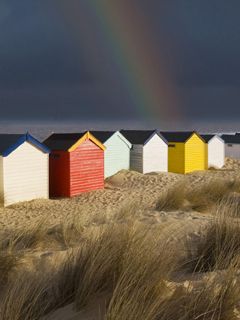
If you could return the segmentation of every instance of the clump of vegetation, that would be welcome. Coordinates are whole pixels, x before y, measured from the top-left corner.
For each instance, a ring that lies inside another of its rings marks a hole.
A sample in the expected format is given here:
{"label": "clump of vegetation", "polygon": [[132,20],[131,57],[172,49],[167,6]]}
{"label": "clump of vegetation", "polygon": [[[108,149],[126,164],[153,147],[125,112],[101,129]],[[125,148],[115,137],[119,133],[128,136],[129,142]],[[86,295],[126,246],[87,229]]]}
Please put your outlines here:
{"label": "clump of vegetation", "polygon": [[0,257],[0,286],[2,286],[6,284],[9,280],[10,276],[14,271],[17,268],[20,258],[17,254],[9,251],[5,251],[7,252],[1,252]]}
{"label": "clump of vegetation", "polygon": [[240,193],[234,192],[232,192],[223,197],[220,203],[220,207],[221,209],[219,211],[219,206],[217,206],[215,210],[214,209],[213,214],[218,214],[218,216],[220,212],[221,216],[223,216],[235,218],[240,218]]}
{"label": "clump of vegetation", "polygon": [[160,307],[156,320],[174,320],[178,319],[185,320],[191,320],[195,319],[206,320],[237,320],[238,316],[235,308],[238,303],[239,289],[239,283],[236,283],[235,276],[237,270],[227,270],[227,271],[221,282],[217,281],[206,281],[203,286],[194,288],[190,286],[180,286],[175,289],[170,297],[166,297]]}
{"label": "clump of vegetation", "polygon": [[161,211],[170,211],[180,209],[182,208],[195,210],[201,212],[212,210],[220,201],[228,196],[233,193],[237,194],[240,193],[240,181],[237,179],[233,179],[213,178],[207,181],[201,182],[195,186],[192,186],[186,178],[184,178],[162,192],[156,204],[156,210]]}
{"label": "clump of vegetation", "polygon": [[186,182],[185,180],[181,180],[162,192],[157,202],[156,206],[156,210],[161,211],[168,211],[180,209],[184,204],[185,199],[186,195]]}
{"label": "clump of vegetation", "polygon": [[[240,198],[238,181],[214,179],[211,184],[201,183],[192,191],[189,180],[184,179],[174,185],[161,195],[157,205],[158,210],[174,210],[193,206],[196,209],[211,208],[214,214],[208,225],[203,228],[198,242],[190,251],[191,237],[186,237],[183,242],[176,234],[179,228],[179,223],[171,224],[148,224],[139,220],[141,212],[134,201],[126,205],[114,215],[102,214],[98,216],[79,214],[55,226],[47,227],[41,220],[29,225],[24,228],[10,231],[0,237],[1,254],[0,259],[0,318],[4,320],[41,320],[55,310],[71,303],[76,310],[81,310],[100,294],[106,296],[104,320],[120,320],[124,319],[139,320],[194,320],[230,320],[237,319],[236,311],[240,294],[238,274],[240,263],[240,222],[239,218]],[[26,265],[24,272],[24,258],[33,255],[34,265]],[[204,206],[199,208],[199,199],[205,199]],[[183,275],[192,279],[187,282],[181,279]],[[45,256],[45,250],[50,254]],[[21,261],[21,268],[17,268]],[[214,276],[220,273],[220,277]]]}
{"label": "clump of vegetation", "polygon": [[225,270],[234,264],[239,265],[240,261],[240,220],[235,218],[238,216],[238,206],[236,207],[230,198],[224,198],[217,206],[214,219],[202,233],[202,237],[190,259],[190,263],[194,272],[207,272],[217,270]]}
{"label": "clump of vegetation", "polygon": [[216,204],[233,189],[232,181],[221,179],[214,178],[200,184],[193,188],[188,190],[187,196],[187,200],[190,202],[191,206],[194,210],[201,211],[203,211],[212,207],[212,206]]}

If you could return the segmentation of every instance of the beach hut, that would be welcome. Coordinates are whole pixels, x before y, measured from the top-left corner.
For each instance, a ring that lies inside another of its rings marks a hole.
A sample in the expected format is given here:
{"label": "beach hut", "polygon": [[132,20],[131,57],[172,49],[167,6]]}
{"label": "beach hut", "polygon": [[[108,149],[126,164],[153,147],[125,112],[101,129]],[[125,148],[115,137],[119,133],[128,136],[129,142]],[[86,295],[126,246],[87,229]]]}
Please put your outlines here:
{"label": "beach hut", "polygon": [[106,149],[104,153],[104,174],[106,178],[115,174],[119,171],[123,169],[130,170],[130,151],[132,147],[131,143],[118,131],[117,132],[111,131],[90,131],[101,143],[105,145]]}
{"label": "beach hut", "polygon": [[167,141],[163,138],[161,134],[156,131],[151,130],[121,130],[122,135],[132,144],[132,148],[130,152],[130,169],[143,173],[156,172],[167,172],[168,168],[168,146]]}
{"label": "beach hut", "polygon": [[207,155],[206,160],[207,158],[206,169],[207,169],[211,167],[217,168],[221,168],[224,166],[225,162],[225,144],[222,138],[217,135],[211,134],[203,134],[200,136],[204,139],[206,147],[206,153]]}
{"label": "beach hut", "polygon": [[26,134],[0,134],[0,196],[2,205],[6,206],[18,202],[26,201],[41,198],[48,198],[49,196],[48,180],[49,174],[48,165],[49,153],[49,149],[28,133]]}
{"label": "beach hut", "polygon": [[224,140],[225,144],[225,156],[228,157],[238,159],[240,159],[240,135],[238,134],[234,135],[226,134],[225,134],[220,137]]}
{"label": "beach hut", "polygon": [[53,134],[43,142],[49,147],[51,151],[49,160],[50,166],[49,168],[50,172],[49,176],[50,194],[51,197],[70,197],[78,195],[84,192],[100,189],[104,187],[104,152],[105,148],[103,144],[98,140],[89,132],[83,133]]}
{"label": "beach hut", "polygon": [[181,173],[183,174],[197,170],[204,170],[206,167],[206,161],[207,157],[205,147],[205,143],[201,136],[197,132],[192,131],[185,132],[181,131],[179,132],[161,132],[162,136],[168,141],[168,169],[170,172]]}

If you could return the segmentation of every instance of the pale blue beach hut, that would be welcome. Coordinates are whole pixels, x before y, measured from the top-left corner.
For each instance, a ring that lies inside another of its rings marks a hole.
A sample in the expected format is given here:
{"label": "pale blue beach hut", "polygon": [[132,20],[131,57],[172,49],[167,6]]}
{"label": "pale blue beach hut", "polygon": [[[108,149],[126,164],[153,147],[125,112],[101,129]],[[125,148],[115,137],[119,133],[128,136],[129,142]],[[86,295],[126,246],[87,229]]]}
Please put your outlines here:
{"label": "pale blue beach hut", "polygon": [[106,148],[104,152],[104,173],[106,178],[115,174],[119,171],[123,169],[130,170],[130,151],[133,145],[118,131],[90,131]]}

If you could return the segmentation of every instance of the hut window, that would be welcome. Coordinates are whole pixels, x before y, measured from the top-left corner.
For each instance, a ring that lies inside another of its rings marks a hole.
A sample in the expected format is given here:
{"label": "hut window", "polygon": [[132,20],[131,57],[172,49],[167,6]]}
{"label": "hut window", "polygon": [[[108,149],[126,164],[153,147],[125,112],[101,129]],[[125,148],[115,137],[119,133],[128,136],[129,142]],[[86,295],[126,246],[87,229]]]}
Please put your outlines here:
{"label": "hut window", "polygon": [[169,144],[170,149],[171,148],[174,148],[175,146],[175,144]]}
{"label": "hut window", "polygon": [[232,147],[232,144],[228,144],[228,147]]}

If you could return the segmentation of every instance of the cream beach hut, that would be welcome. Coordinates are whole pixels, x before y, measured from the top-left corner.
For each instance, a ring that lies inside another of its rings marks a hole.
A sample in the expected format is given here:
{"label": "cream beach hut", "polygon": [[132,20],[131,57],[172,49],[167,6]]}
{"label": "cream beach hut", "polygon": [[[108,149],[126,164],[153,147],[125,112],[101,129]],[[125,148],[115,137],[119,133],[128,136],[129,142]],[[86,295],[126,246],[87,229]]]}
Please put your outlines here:
{"label": "cream beach hut", "polygon": [[211,134],[203,134],[201,135],[206,144],[207,162],[207,168],[213,167],[216,168],[221,168],[224,166],[225,162],[225,144],[222,138],[217,135]]}
{"label": "cream beach hut", "polygon": [[6,206],[17,202],[26,201],[39,198],[49,198],[48,183],[49,175],[48,165],[49,157],[49,149],[29,134],[0,134],[0,196],[2,205]]}
{"label": "cream beach hut", "polygon": [[111,176],[124,169],[129,170],[130,168],[130,151],[133,145],[118,131],[90,131],[106,148],[104,152],[104,174],[105,178]]}
{"label": "cream beach hut", "polygon": [[156,172],[168,172],[168,144],[161,134],[154,130],[121,130],[122,135],[132,144],[132,148],[130,154],[130,169],[143,173]]}

